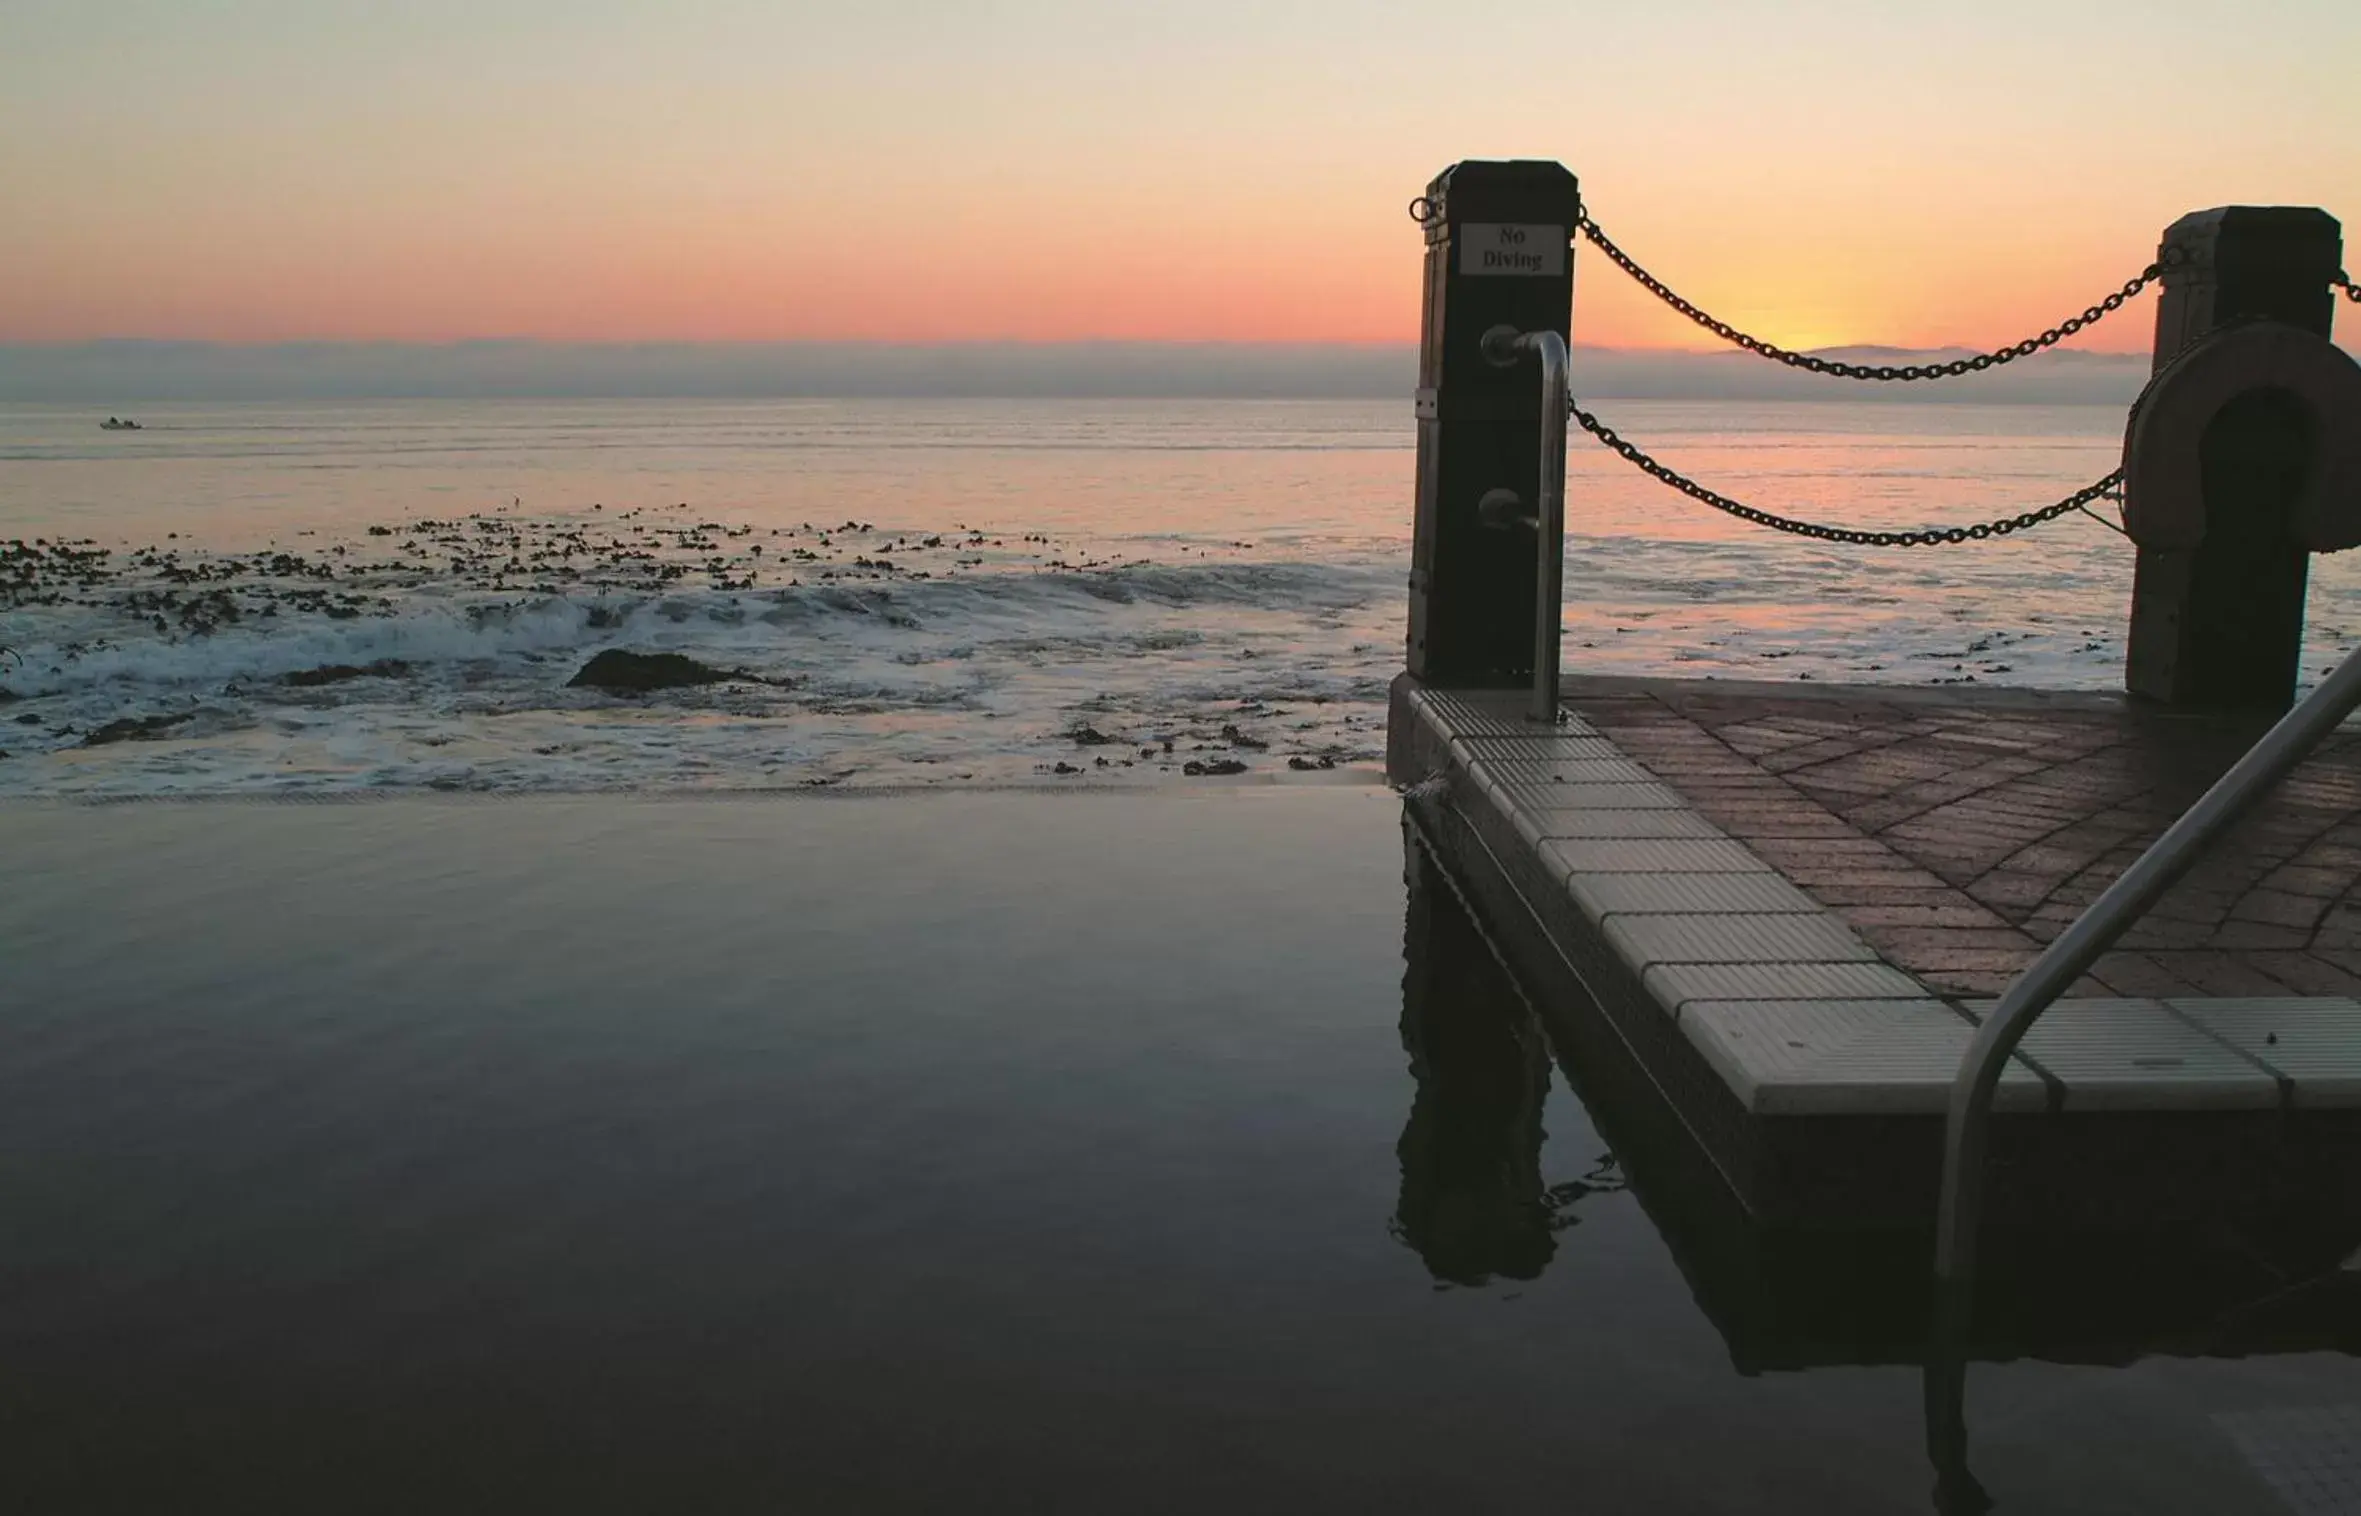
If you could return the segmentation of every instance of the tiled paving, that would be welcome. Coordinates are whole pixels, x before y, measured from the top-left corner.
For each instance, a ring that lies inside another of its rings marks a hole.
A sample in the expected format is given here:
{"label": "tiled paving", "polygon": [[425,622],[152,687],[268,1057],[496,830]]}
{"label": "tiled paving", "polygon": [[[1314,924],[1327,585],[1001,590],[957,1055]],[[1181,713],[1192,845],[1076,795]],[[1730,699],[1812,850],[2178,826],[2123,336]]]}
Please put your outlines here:
{"label": "tiled paving", "polygon": [[[1757,1217],[1922,1222],[1938,1182],[1942,1124],[1967,1049],[1995,996],[2259,734],[2261,723],[2171,717],[2102,697],[1578,679],[1561,725],[1524,722],[1521,693],[1428,690],[1405,678],[1393,691],[1388,764],[1427,847],[1471,882],[1520,959],[1582,1030],[1607,1026]],[[2006,1063],[1997,1091],[2018,1218],[2156,1220],[2272,1209],[2361,1227],[2361,979],[2361,734],[2342,732],[2163,901],[2160,911],[2034,1024]]]}
{"label": "tiled paving", "polygon": [[[1970,1037],[1999,989],[2253,738],[2257,724],[2170,720],[2098,697],[1840,692],[1603,680],[1578,684],[1562,726],[1521,725],[1510,695],[1407,689],[1395,714],[1488,849],[1517,859],[1527,902],[1578,956],[1616,963],[1637,996],[1755,1116],[1939,1113]],[[2164,903],[2171,913],[2143,945],[2116,953],[2032,1027],[2011,1062],[2001,1108],[2258,1113],[2361,1105],[2361,1000],[2293,985],[2360,986],[2358,953],[2334,929],[2355,874],[2324,862],[2361,823],[2361,748],[2342,736]],[[2293,918],[2292,897],[2315,907],[2269,946],[2240,945],[2259,909]]]}
{"label": "tiled paving", "polygon": [[[1395,717],[1418,725],[1422,747],[1444,765],[1468,815],[1493,846],[1517,855],[1548,880],[1533,903],[1567,930],[1587,931],[1630,974],[1635,990],[1722,1080],[1743,1109],[1756,1115],[1938,1113],[1975,1026],[1967,1012],[1931,997],[1919,980],[1888,962],[1837,913],[1790,883],[1692,804],[1673,775],[1657,783],[1610,739],[1577,716],[1557,730],[1525,723],[1497,696],[1420,691]],[[2039,1071],[2019,1059],[2006,1077],[2002,1108],[2038,1108],[2050,1098]],[[1594,769],[1606,763],[1627,766],[1611,777]]]}
{"label": "tiled paving", "polygon": [[[1868,690],[1590,677],[1568,680],[1569,704],[1623,755],[1836,914],[1884,957],[1944,995],[1995,996],[2251,743],[2265,722],[2168,714],[2115,697],[1971,689]],[[2074,991],[2080,997],[2347,997],[2361,990],[2361,731],[2340,732],[2183,880]],[[1612,829],[1585,838],[1683,835]]]}

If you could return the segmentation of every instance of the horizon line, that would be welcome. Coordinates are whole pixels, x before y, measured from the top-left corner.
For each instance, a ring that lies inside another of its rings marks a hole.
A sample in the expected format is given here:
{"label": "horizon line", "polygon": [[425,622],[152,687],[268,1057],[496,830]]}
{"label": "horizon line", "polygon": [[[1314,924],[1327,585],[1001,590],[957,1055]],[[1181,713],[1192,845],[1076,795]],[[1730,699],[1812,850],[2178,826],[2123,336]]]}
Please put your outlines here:
{"label": "horizon line", "polygon": [[[501,335],[442,338],[311,337],[260,339],[118,336],[57,339],[0,338],[0,351],[29,353],[103,349],[197,349],[244,352],[363,348],[416,351],[515,348],[622,351],[669,348],[726,351],[773,349],[900,351],[1006,349],[1045,351],[1128,349],[1218,350],[1246,353],[1326,352],[1375,354],[1417,351],[1416,340],[1267,340],[1220,338],[984,338],[896,339],[852,338],[557,338]],[[1655,358],[1753,356],[1731,344],[1689,347],[1590,343],[1575,339],[1573,351]],[[1806,353],[1970,354],[1984,350],[1965,343],[1920,346],[1851,341],[1794,349]],[[2058,346],[2030,356],[2076,356],[2100,358],[2148,358],[2149,350]]]}
{"label": "horizon line", "polygon": [[[0,401],[118,405],[134,401],[347,398],[871,398],[894,397],[1377,398],[1409,394],[1418,383],[1415,344],[1111,340],[1038,342],[553,342],[537,339],[473,339],[441,343],[317,339],[236,345],[190,339],[107,339],[63,344],[0,344]],[[1730,350],[1578,347],[1572,351],[1575,380],[1583,394],[1624,398],[1773,399],[1903,397],[1903,386],[1831,386],[1827,378]],[[1911,385],[1916,397],[2045,402],[2128,401],[2145,381],[2149,360],[2142,354],[2063,348],[1956,379],[1937,396]],[[1898,364],[1947,362],[1975,351],[1963,348],[1830,347],[1810,350],[1830,360]]]}

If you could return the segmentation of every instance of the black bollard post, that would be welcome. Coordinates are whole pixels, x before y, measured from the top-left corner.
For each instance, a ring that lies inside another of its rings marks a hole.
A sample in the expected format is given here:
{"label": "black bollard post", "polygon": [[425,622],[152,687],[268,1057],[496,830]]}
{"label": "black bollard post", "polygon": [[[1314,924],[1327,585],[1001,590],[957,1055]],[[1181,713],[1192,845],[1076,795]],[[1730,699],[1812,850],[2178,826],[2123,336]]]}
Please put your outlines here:
{"label": "black bollard post", "polygon": [[[2263,385],[2229,400],[2205,426],[2199,452],[2204,507],[2202,539],[2192,544],[2139,546],[2125,676],[2129,691],[2177,707],[2282,711],[2292,704],[2299,669],[2309,553],[2291,526],[2290,510],[2313,464],[2319,443],[2316,414],[2286,390]],[[2153,367],[2160,373],[2186,350],[2227,327],[2261,318],[2324,338],[2330,334],[2342,236],[2338,222],[2319,208],[2231,207],[2191,213],[2167,228]]]}
{"label": "black bollard post", "polygon": [[[1421,202],[1427,242],[1419,387],[1416,513],[1410,588],[1407,670],[1413,678],[1436,687],[1512,688],[1533,682],[1537,538],[1530,524],[1539,494],[1540,398],[1532,366],[1496,367],[1481,350],[1485,331],[1504,325],[1519,331],[1569,332],[1572,294],[1571,241],[1580,211],[1575,176],[1555,161],[1461,162],[1434,178]],[[1514,492],[1515,510],[1497,491]]]}

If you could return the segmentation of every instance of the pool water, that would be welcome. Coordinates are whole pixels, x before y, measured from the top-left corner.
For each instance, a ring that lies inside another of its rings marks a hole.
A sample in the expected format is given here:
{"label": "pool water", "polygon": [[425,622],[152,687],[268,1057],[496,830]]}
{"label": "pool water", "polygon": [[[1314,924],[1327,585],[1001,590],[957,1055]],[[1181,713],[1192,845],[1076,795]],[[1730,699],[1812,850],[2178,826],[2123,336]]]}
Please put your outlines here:
{"label": "pool water", "polygon": [[[1792,1355],[1796,1331],[1727,1306],[1732,1267],[1656,1223],[1705,1179],[1619,1152],[1600,1077],[1544,1034],[1381,788],[1336,785],[1068,795],[974,792],[855,798],[426,797],[358,802],[0,805],[0,1507],[11,1510],[1376,1511],[1927,1512],[1932,1502],[1916,1363],[1823,1333]],[[2361,1420],[2350,1293],[2334,1278],[2292,1293],[2309,1316],[2269,1356],[1977,1364],[1968,1383],[1974,1472],[2005,1512],[2306,1512]]]}

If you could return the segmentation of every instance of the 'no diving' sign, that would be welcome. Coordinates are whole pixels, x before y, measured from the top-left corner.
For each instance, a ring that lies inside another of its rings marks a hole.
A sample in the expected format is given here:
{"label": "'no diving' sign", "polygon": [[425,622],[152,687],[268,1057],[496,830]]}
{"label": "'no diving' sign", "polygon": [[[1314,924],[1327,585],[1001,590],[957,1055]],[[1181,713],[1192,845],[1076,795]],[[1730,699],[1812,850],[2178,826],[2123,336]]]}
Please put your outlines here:
{"label": "'no diving' sign", "polygon": [[1461,255],[1460,274],[1472,276],[1562,277],[1566,271],[1568,240],[1566,228],[1557,225],[1500,223],[1464,223],[1460,228]]}

